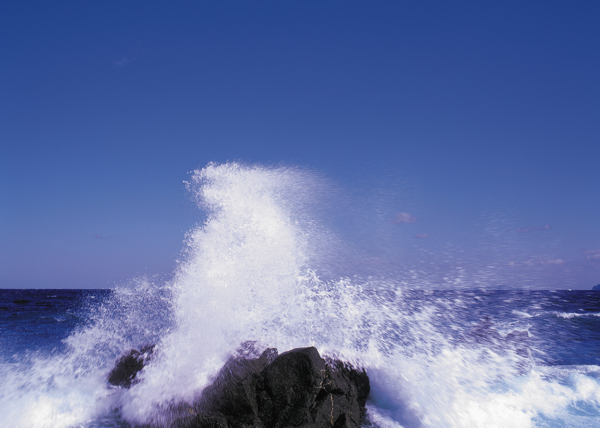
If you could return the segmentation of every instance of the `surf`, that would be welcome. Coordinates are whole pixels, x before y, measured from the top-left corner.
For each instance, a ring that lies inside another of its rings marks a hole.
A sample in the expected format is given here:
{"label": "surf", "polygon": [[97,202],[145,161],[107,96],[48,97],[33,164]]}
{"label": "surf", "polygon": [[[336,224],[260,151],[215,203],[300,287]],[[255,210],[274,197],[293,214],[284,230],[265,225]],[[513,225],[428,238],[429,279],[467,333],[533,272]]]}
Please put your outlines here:
{"label": "surf", "polygon": [[[273,167],[233,163],[211,164],[192,173],[186,187],[206,218],[188,233],[178,266],[168,282],[142,278],[118,286],[103,303],[86,305],[86,320],[65,339],[61,349],[22,355],[19,362],[0,363],[0,373],[5,385],[0,394],[0,426],[14,427],[130,426],[134,425],[169,426],[179,415],[181,404],[196,400],[240,344],[251,340],[258,349],[276,348],[282,351],[312,345],[324,354],[365,368],[372,382],[368,407],[369,423],[379,427],[519,427],[558,426],[567,419],[569,426],[590,426],[598,420],[600,401],[598,367],[541,368],[534,359],[535,345],[529,344],[525,353],[521,344],[509,340],[509,333],[527,331],[526,325],[494,324],[489,326],[466,321],[464,294],[443,295],[411,289],[410,276],[341,274],[339,268],[353,263],[345,258],[344,242],[324,225],[321,204],[332,203],[327,180],[312,171],[292,167]],[[117,358],[127,351],[150,344],[157,345],[152,361],[138,374],[139,381],[127,389],[113,387],[105,381]]]}

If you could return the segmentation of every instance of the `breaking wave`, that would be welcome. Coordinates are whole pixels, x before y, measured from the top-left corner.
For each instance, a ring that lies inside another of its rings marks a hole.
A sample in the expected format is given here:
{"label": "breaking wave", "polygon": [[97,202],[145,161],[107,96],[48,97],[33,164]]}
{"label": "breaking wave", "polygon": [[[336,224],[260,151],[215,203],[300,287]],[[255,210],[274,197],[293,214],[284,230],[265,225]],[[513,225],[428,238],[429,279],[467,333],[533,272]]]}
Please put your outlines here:
{"label": "breaking wave", "polygon": [[[553,369],[536,365],[530,345],[509,339],[511,325],[468,324],[460,297],[444,298],[409,290],[406,278],[331,275],[324,261],[343,253],[343,243],[318,221],[319,203],[327,203],[327,183],[309,171],[286,167],[276,168],[228,163],[209,165],[193,173],[187,187],[207,215],[206,220],[189,232],[182,258],[171,280],[159,284],[144,278],[119,287],[101,304],[89,304],[87,321],[77,328],[58,350],[22,355],[17,363],[1,363],[0,425],[8,427],[90,427],[144,424],[167,427],[180,410],[178,403],[194,401],[242,342],[253,341],[258,348],[274,347],[282,351],[298,347],[315,346],[320,352],[366,368],[373,389],[368,404],[369,423],[381,427],[498,427],[591,426],[598,421],[600,398],[598,367]],[[105,381],[117,357],[129,349],[156,343],[156,354],[138,376],[140,381],[127,390],[111,386]]]}

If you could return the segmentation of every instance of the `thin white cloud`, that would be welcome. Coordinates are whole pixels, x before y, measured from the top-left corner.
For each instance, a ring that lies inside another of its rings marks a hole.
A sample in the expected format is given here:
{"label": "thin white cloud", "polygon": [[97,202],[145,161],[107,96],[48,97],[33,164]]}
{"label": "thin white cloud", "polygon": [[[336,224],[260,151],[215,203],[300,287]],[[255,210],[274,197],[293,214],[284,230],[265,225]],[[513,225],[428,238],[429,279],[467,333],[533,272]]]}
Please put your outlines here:
{"label": "thin white cloud", "polygon": [[418,235],[414,235],[413,238],[418,239],[426,239],[430,238],[430,235],[428,234],[416,234]]}
{"label": "thin white cloud", "polygon": [[553,259],[541,257],[532,257],[528,259],[523,261],[511,261],[506,264],[511,267],[520,266],[550,266],[552,265],[557,266],[562,265],[566,262],[564,260],[559,258]]}
{"label": "thin white cloud", "polygon": [[587,250],[589,251],[584,251],[585,254],[587,254],[586,259],[587,263],[594,265],[596,265],[600,264],[600,250]]}
{"label": "thin white cloud", "polygon": [[544,225],[546,226],[535,228],[530,228],[532,227],[524,228],[519,228],[516,230],[520,233],[525,233],[534,231],[538,231],[551,230],[551,226],[549,225]]}
{"label": "thin white cloud", "polygon": [[404,212],[400,212],[396,214],[394,221],[394,223],[398,224],[409,223],[414,223],[418,220],[409,213]]}

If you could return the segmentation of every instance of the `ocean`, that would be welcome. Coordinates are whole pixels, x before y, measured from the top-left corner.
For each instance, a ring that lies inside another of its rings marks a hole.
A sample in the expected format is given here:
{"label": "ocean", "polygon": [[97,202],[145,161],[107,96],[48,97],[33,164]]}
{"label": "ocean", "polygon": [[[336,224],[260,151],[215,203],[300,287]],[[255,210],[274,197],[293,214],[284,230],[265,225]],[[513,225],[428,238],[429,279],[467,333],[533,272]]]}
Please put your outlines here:
{"label": "ocean", "polygon": [[[208,216],[188,234],[180,262],[170,279],[137,278],[108,290],[0,290],[0,426],[9,428],[128,427],[144,424],[166,428],[174,418],[175,404],[195,400],[242,342],[253,341],[257,348],[276,347],[281,352],[298,347],[315,346],[321,353],[365,368],[371,383],[365,427],[600,427],[600,291],[543,290],[545,284],[524,288],[516,284],[499,289],[462,282],[460,287],[437,289],[435,283],[412,284],[410,275],[343,275],[344,264],[324,252],[323,236],[330,242],[333,235],[303,210],[315,188],[313,178],[300,170],[228,164],[211,164],[193,174],[188,186]],[[125,351],[155,343],[155,357],[138,375],[139,381],[128,390],[108,384],[107,376],[117,360]]]}

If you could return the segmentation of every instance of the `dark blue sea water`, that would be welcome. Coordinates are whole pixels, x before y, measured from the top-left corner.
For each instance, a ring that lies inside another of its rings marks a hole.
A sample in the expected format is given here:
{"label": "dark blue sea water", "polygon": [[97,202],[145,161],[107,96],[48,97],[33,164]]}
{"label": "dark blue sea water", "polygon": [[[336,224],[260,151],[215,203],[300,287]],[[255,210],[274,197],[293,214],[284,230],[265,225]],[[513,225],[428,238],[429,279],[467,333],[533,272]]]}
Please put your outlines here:
{"label": "dark blue sea water", "polygon": [[63,340],[71,334],[76,327],[85,324],[87,313],[86,309],[89,305],[99,303],[110,294],[111,290],[36,290],[20,289],[12,290],[0,290],[0,349],[2,353],[2,361],[6,363],[16,363],[27,355],[48,355],[65,351]]}
{"label": "dark blue sea water", "polygon": [[[178,265],[169,281],[135,278],[110,290],[0,290],[0,428],[131,427],[137,425],[169,427],[184,403],[194,402],[241,343],[254,340],[256,348],[276,347],[280,352],[299,347],[315,346],[321,354],[342,359],[366,370],[371,382],[367,425],[382,428],[459,428],[600,427],[600,291],[547,291],[515,289],[492,290],[480,287],[486,278],[477,271],[477,286],[469,287],[466,264],[457,274],[461,288],[436,290],[435,281],[428,281],[426,273],[413,285],[413,272],[382,272],[381,276],[344,274],[343,243],[303,209],[316,186],[311,177],[297,170],[212,164],[194,174],[189,186],[207,214],[206,221],[190,231]],[[130,390],[107,384],[108,374],[121,354],[151,344],[157,345],[151,361],[138,375]],[[334,251],[323,251],[335,241]]]}

